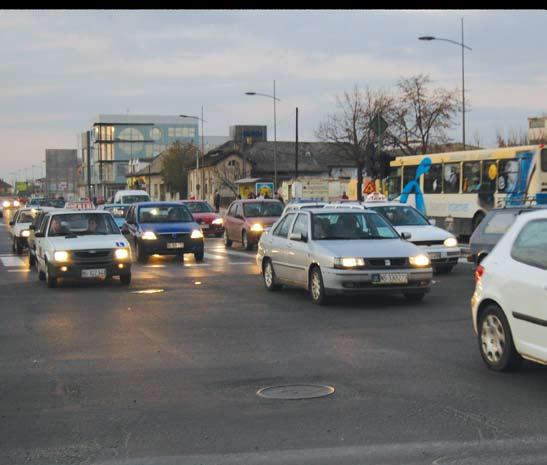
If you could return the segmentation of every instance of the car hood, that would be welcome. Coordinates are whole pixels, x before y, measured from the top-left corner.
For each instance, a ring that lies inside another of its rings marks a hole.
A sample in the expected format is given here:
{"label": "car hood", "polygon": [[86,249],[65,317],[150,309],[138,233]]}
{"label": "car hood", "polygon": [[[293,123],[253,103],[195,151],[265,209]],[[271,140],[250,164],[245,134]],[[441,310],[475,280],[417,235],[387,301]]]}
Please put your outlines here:
{"label": "car hood", "polygon": [[394,227],[399,233],[406,232],[410,233],[411,235],[410,241],[423,241],[444,240],[449,237],[454,237],[454,235],[447,231],[432,225],[422,225],[420,226],[414,225],[410,226],[396,226]]}
{"label": "car hood", "polygon": [[88,236],[84,235],[73,238],[57,237],[50,237],[49,240],[53,249],[58,250],[73,250],[96,249],[106,249],[129,246],[128,241],[120,234],[113,234],[109,235]]}
{"label": "car hood", "polygon": [[159,234],[166,233],[183,233],[190,232],[195,229],[199,229],[199,225],[195,222],[178,222],[176,223],[141,223],[140,225],[143,231],[152,231]]}
{"label": "car hood", "polygon": [[192,213],[193,216],[195,220],[199,223],[199,222],[203,222],[209,224],[214,220],[220,216],[215,213],[211,212],[205,212],[201,213]]}
{"label": "car hood", "polygon": [[314,242],[314,248],[321,254],[334,257],[369,257],[367,258],[403,257],[416,255],[421,252],[416,245],[401,239],[379,239],[377,240],[323,240]]}
{"label": "car hood", "polygon": [[276,221],[278,221],[280,217],[276,216],[274,217],[248,217],[246,218],[246,222],[251,224],[258,223],[264,226],[269,226],[273,225]]}

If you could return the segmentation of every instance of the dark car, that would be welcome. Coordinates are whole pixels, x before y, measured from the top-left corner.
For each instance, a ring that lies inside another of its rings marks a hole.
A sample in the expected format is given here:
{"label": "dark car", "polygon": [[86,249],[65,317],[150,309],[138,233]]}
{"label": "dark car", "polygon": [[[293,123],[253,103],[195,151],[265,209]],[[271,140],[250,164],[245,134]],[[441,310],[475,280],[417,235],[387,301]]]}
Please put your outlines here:
{"label": "dark car", "polygon": [[480,263],[494,247],[508,229],[513,223],[518,215],[528,212],[536,211],[540,208],[547,208],[543,206],[529,207],[531,206],[521,206],[519,207],[510,207],[493,209],[489,211],[474,231],[469,240],[470,253],[467,260],[476,264]]}
{"label": "dark car", "polygon": [[188,208],[178,202],[139,202],[131,205],[126,216],[126,221],[122,228],[122,232],[136,249],[137,260],[141,263],[145,263],[150,255],[156,254],[163,255],[177,255],[182,261],[185,253],[193,253],[196,261],[202,261],[204,256],[204,245],[203,234],[199,226],[194,220]]}

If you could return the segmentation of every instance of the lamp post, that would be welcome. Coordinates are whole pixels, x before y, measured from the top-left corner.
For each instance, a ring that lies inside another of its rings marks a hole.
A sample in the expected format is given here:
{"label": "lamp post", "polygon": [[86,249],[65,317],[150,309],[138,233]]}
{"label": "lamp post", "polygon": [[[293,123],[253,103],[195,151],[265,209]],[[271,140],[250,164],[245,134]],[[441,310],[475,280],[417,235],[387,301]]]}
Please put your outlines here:
{"label": "lamp post", "polygon": [[274,193],[278,192],[277,191],[277,149],[276,126],[276,101],[280,101],[280,99],[276,98],[276,92],[275,79],[273,82],[273,95],[255,92],[245,92],[245,95],[256,96],[256,95],[270,98],[273,100],[274,118]]}
{"label": "lamp post", "polygon": [[[201,118],[196,116],[189,115],[185,115],[181,114],[180,117],[196,119],[201,122],[201,155],[203,158],[205,154],[204,151],[204,134],[203,123],[206,122],[203,118],[203,104],[201,107]],[[199,152],[196,158],[196,180],[198,179],[199,173]],[[203,191],[204,177],[204,173],[202,173],[201,191]],[[198,198],[202,197],[198,193]]]}
{"label": "lamp post", "polygon": [[453,40],[431,36],[422,36],[417,39],[421,40],[426,41],[438,40],[448,42],[456,45],[461,47],[462,67],[462,128],[463,134],[462,139],[463,145],[463,149],[466,150],[465,127],[465,89],[464,66],[464,49],[472,50],[471,48],[464,44],[464,35],[463,18],[461,18],[461,43]]}

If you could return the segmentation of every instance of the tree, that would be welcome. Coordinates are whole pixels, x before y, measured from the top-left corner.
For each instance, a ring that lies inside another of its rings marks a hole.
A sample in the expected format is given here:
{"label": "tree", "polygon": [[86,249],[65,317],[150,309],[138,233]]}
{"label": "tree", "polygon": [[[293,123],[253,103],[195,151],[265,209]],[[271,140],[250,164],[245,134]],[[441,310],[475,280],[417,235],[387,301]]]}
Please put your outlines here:
{"label": "tree", "polygon": [[384,115],[390,113],[393,103],[391,97],[380,91],[373,92],[367,87],[363,93],[356,84],[352,92],[345,92],[343,96],[337,98],[338,111],[327,116],[325,120],[319,124],[316,135],[322,141],[334,143],[340,151],[346,153],[354,162],[357,169],[357,190],[358,200],[362,200],[363,169],[367,168],[367,174],[374,175],[373,145],[377,142],[377,137],[372,126],[372,122],[376,114]]}
{"label": "tree", "polygon": [[498,129],[496,133],[496,139],[498,147],[511,147],[524,145],[528,145],[529,141],[527,135],[520,130],[516,131],[512,129],[506,132],[505,133]]}
{"label": "tree", "polygon": [[461,109],[458,91],[439,88],[433,89],[429,88],[431,81],[428,75],[419,75],[400,79],[397,85],[399,92],[390,114],[388,136],[392,145],[402,150],[404,154],[426,154],[432,145],[445,143],[449,140],[444,131],[453,127],[455,118]]}
{"label": "tree", "polygon": [[239,186],[235,182],[235,181],[246,177],[246,173],[244,160],[238,160],[232,159],[218,164],[214,167],[214,175],[220,184],[217,188],[220,189],[224,187],[228,188],[236,196],[239,194]]}
{"label": "tree", "polygon": [[194,165],[198,152],[198,148],[191,144],[184,144],[179,141],[177,141],[168,147],[162,161],[162,167],[161,176],[166,187],[171,194],[178,192],[181,198],[187,198],[187,190],[188,169]]}

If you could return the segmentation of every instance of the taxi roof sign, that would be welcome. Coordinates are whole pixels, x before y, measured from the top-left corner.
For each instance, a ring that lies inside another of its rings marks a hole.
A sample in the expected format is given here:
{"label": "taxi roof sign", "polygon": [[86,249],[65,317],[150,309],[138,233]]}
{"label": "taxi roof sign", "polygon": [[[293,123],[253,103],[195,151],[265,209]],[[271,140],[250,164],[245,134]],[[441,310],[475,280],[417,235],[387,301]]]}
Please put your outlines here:
{"label": "taxi roof sign", "polygon": [[68,201],[70,202],[66,202],[64,207],[65,209],[86,210],[91,210],[95,209],[95,207],[93,203],[89,201]]}
{"label": "taxi roof sign", "polygon": [[385,201],[387,200],[385,196],[382,194],[378,192],[374,192],[367,195],[365,201],[369,202],[370,201]]}

